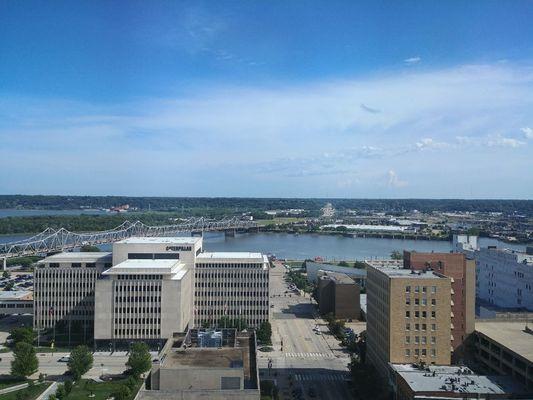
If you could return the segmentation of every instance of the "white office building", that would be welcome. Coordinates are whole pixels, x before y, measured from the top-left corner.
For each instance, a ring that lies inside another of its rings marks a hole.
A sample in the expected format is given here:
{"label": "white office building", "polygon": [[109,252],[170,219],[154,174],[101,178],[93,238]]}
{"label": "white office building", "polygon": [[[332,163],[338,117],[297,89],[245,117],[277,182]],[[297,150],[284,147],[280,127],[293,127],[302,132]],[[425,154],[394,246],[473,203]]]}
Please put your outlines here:
{"label": "white office building", "polygon": [[268,283],[269,265],[267,257],[259,253],[203,253],[201,237],[134,237],[113,243],[113,253],[64,253],[45,258],[35,273],[35,328],[49,328],[64,320],[83,319],[85,327],[94,325],[94,340],[129,343],[134,340],[161,342],[171,337],[174,332],[182,332],[194,326],[216,326],[222,317],[244,321],[248,327],[257,327],[264,321],[268,321],[269,307]]}
{"label": "white office building", "polygon": [[476,263],[476,293],[478,298],[494,306],[505,308],[524,308],[533,311],[533,255],[528,254],[507,249],[499,249],[492,246],[487,248],[483,248],[473,253]]}

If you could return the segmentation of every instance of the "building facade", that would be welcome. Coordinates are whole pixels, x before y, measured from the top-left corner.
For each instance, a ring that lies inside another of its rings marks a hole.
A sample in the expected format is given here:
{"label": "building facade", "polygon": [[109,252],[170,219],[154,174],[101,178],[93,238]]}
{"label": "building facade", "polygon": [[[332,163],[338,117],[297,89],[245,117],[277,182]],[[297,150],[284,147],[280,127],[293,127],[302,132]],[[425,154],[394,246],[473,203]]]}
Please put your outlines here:
{"label": "building facade", "polygon": [[526,253],[518,252],[507,249],[501,249],[491,246],[479,250],[474,253],[477,275],[476,285],[477,297],[491,305],[503,308],[516,309],[526,309],[533,312],[533,256]]}
{"label": "building facade", "polygon": [[325,271],[319,271],[317,298],[318,297],[319,312],[323,315],[331,313],[337,318],[342,319],[361,319],[360,296],[360,288],[351,278],[344,274]]}
{"label": "building facade", "polygon": [[430,269],[440,274],[450,277],[452,289],[451,296],[451,344],[454,350],[454,359],[458,359],[462,357],[463,344],[467,337],[474,331],[475,311],[475,296],[476,286],[475,271],[476,269],[474,261],[467,259],[463,253],[425,253],[413,252],[404,251],[404,268],[410,269],[418,271],[423,270]]}
{"label": "building facade", "polygon": [[451,358],[450,338],[451,334],[451,278],[432,271],[413,271],[405,269],[395,269],[376,267],[368,267],[367,294],[367,359],[384,377],[389,375],[389,363],[398,363],[402,364],[423,362],[427,364],[449,365]]}
{"label": "building facade", "polygon": [[209,253],[205,252],[198,255],[195,266],[194,326],[203,326],[214,327],[222,317],[226,317],[230,320],[242,320],[248,327],[258,327],[263,321],[268,321],[269,313],[269,263],[268,258],[260,253]]}
{"label": "building facade", "polygon": [[8,315],[23,314],[33,314],[33,293],[30,291],[4,291],[0,292],[0,316]]}

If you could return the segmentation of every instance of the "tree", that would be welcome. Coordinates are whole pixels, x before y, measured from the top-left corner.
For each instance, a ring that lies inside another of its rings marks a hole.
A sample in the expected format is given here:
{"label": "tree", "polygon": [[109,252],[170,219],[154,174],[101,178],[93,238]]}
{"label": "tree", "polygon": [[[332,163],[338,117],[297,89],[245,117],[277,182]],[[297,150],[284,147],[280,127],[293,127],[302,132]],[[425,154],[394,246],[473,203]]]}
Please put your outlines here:
{"label": "tree", "polygon": [[349,267],[349,264],[345,261],[340,261],[338,264],[338,266],[345,267]]}
{"label": "tree", "polygon": [[81,376],[91,369],[93,365],[93,356],[91,352],[88,347],[84,345],[80,345],[73,349],[70,355],[70,357],[67,365],[69,370],[72,374],[75,380],[81,379]]}
{"label": "tree", "polygon": [[271,324],[267,321],[265,321],[261,323],[259,328],[256,333],[257,333],[257,339],[262,342],[265,343],[271,343],[271,339],[272,331]]}
{"label": "tree", "polygon": [[14,283],[11,281],[9,281],[4,288],[4,291],[9,291],[13,290],[14,286]]}
{"label": "tree", "polygon": [[117,389],[110,395],[116,400],[126,400],[130,397],[131,393],[130,389],[125,385],[124,384],[117,387]]}
{"label": "tree", "polygon": [[14,358],[11,364],[11,374],[18,377],[26,377],[34,373],[38,370],[38,360],[34,349],[32,345],[24,342],[20,342],[16,344],[13,352]]}
{"label": "tree", "polygon": [[96,246],[86,244],[86,245],[81,246],[80,251],[81,252],[100,252],[100,249]]}
{"label": "tree", "polygon": [[9,278],[10,276],[9,272],[6,270],[4,271],[3,272],[2,277],[5,278]]}
{"label": "tree", "polygon": [[66,396],[66,392],[65,388],[63,384],[58,384],[55,395],[56,395],[57,399],[61,400],[65,398]]}
{"label": "tree", "polygon": [[16,346],[17,343],[23,342],[31,345],[36,337],[36,333],[31,329],[33,328],[25,327],[16,327],[18,328],[13,328],[10,332],[10,336]]}
{"label": "tree", "polygon": [[[130,354],[126,365],[131,368],[133,376],[138,377],[143,373],[148,371],[151,367],[151,358],[148,347],[144,342],[139,342],[133,344],[131,348]],[[117,398],[114,399],[118,400]]]}
{"label": "tree", "polygon": [[70,394],[71,390],[72,392],[73,384],[71,380],[66,380],[64,384],[64,387],[66,395]]}
{"label": "tree", "polygon": [[403,259],[403,255],[400,251],[396,250],[395,250],[391,252],[390,257],[393,259],[397,260],[401,260]]}

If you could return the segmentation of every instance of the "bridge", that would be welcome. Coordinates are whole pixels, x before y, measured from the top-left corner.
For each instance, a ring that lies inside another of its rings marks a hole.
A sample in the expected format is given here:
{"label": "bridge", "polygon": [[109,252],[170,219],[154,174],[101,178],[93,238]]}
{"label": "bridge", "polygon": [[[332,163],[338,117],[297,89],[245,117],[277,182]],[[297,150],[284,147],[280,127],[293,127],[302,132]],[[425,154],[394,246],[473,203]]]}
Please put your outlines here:
{"label": "bridge", "polygon": [[175,224],[156,226],[149,226],[139,221],[133,222],[126,221],[120,225],[110,230],[84,233],[76,233],[63,228],[58,229],[48,228],[35,236],[19,241],[0,244],[0,259],[3,259],[3,268],[6,269],[6,262],[8,258],[46,254],[70,250],[86,245],[96,245],[110,243],[135,236],[151,237],[172,235],[177,233],[190,232],[223,231],[247,230],[251,228],[256,228],[257,224],[253,221],[240,219],[236,217],[217,220],[202,218],[190,218]]}

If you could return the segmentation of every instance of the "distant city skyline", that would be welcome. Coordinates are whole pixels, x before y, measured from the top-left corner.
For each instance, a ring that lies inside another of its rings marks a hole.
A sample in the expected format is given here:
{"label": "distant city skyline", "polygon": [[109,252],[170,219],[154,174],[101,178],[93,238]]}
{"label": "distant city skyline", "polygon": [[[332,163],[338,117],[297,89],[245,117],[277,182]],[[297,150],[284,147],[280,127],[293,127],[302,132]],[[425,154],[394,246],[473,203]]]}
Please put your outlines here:
{"label": "distant city skyline", "polygon": [[155,2],[59,1],[52,3],[4,1],[0,8],[0,194],[55,194],[90,195],[355,198],[533,198],[533,3],[526,1],[419,2],[259,2]]}

